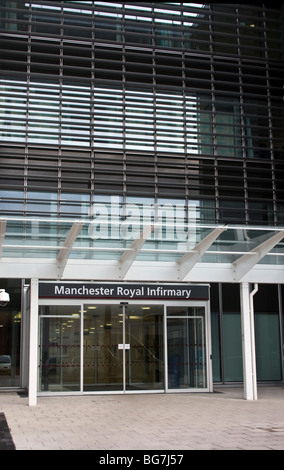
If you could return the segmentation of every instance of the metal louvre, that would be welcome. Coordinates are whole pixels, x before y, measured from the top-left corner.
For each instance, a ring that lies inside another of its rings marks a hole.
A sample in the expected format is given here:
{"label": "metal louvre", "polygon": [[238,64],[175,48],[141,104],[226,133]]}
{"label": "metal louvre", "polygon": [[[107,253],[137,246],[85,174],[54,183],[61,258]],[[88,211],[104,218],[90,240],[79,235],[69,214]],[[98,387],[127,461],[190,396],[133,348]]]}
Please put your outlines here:
{"label": "metal louvre", "polygon": [[[185,208],[191,201],[199,201],[204,208],[199,221],[215,224],[227,223],[283,225],[283,51],[281,47],[281,8],[271,8],[265,5],[201,5],[139,2],[121,2],[116,4],[107,2],[17,1],[3,1],[0,10],[1,65],[0,96],[3,109],[0,120],[1,147],[0,180],[1,214],[30,215],[39,216],[46,202],[44,193],[52,193],[52,216],[64,216],[64,203],[72,204],[74,194],[84,202],[78,208],[78,216],[82,213],[83,204],[92,203],[97,195],[120,195],[126,201],[128,197],[155,198],[171,198],[184,201]],[[42,205],[29,209],[34,198],[31,192],[42,194]]]}

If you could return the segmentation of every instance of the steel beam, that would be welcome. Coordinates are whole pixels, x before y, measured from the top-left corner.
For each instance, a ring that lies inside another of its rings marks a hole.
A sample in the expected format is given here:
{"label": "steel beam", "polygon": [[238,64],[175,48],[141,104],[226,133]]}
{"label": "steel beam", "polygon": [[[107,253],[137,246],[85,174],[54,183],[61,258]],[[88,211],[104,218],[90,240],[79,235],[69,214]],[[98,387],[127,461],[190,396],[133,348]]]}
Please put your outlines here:
{"label": "steel beam", "polygon": [[282,232],[278,232],[267,240],[263,242],[252,250],[238,259],[234,262],[232,264],[234,275],[234,281],[237,282],[241,281],[245,275],[281,241],[284,237],[284,231],[280,231]]}
{"label": "steel beam", "polygon": [[180,281],[184,280],[191,270],[219,236],[228,229],[225,227],[220,227],[215,229],[195,246],[192,251],[186,254],[177,261],[178,279]]}
{"label": "steel beam", "polygon": [[75,241],[82,229],[84,225],[84,222],[74,222],[68,234],[64,244],[60,251],[59,252],[57,258],[57,268],[58,272],[57,273],[59,278],[62,277],[65,268],[73,246]]}
{"label": "steel beam", "polygon": [[127,273],[131,267],[136,258],[154,229],[154,225],[149,225],[144,228],[140,235],[132,244],[129,250],[125,251],[118,261],[119,279],[124,279]]}
{"label": "steel beam", "polygon": [[6,230],[7,222],[7,220],[3,219],[0,222],[0,259],[2,256],[3,244],[4,242]]}

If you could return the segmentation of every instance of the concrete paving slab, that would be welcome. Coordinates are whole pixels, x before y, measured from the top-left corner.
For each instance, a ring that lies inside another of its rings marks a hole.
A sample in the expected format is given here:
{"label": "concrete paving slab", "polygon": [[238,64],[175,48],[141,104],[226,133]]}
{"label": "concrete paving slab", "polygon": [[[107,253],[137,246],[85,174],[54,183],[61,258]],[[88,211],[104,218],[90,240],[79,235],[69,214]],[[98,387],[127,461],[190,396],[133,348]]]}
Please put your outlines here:
{"label": "concrete paving slab", "polygon": [[0,413],[4,413],[16,450],[68,450],[129,451],[139,450],[143,451],[222,450],[284,450],[284,387],[259,387],[257,401],[244,401],[242,388],[218,388],[213,394],[197,393],[113,395],[68,396],[54,397],[39,397],[37,407],[29,407],[27,397],[14,393],[0,393]]}

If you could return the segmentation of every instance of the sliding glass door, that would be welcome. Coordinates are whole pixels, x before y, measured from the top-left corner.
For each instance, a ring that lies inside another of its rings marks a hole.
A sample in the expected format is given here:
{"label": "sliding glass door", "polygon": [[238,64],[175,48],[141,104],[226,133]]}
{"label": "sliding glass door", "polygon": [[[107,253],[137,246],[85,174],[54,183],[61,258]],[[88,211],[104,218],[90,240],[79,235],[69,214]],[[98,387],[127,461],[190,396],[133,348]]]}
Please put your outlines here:
{"label": "sliding glass door", "polygon": [[146,390],[164,390],[165,386],[164,379],[164,336],[163,332],[164,328],[164,307],[155,305],[147,306],[140,305],[136,306],[129,305],[125,311],[125,342],[126,346],[125,353],[125,391]]}
{"label": "sliding glass door", "polygon": [[164,367],[163,320],[164,310],[163,306],[125,305],[85,305],[84,310],[84,319],[83,354],[84,358],[83,369],[84,391],[114,391],[159,390],[164,389]]}
{"label": "sliding glass door", "polygon": [[169,307],[167,310],[167,343],[168,365],[168,389],[178,389],[176,390],[207,388],[207,356],[206,337],[205,314],[205,308],[201,307]]}
{"label": "sliding glass door", "polygon": [[94,391],[123,391],[123,309],[118,305],[85,305],[84,310],[83,352],[83,389],[85,392]]}
{"label": "sliding glass door", "polygon": [[39,353],[39,393],[70,393],[74,392],[87,393],[101,392],[106,393],[124,393],[166,391],[183,391],[209,388],[210,381],[208,363],[208,329],[206,325],[206,306],[189,307],[181,305],[138,304],[128,303],[101,303],[70,306],[40,306]]}

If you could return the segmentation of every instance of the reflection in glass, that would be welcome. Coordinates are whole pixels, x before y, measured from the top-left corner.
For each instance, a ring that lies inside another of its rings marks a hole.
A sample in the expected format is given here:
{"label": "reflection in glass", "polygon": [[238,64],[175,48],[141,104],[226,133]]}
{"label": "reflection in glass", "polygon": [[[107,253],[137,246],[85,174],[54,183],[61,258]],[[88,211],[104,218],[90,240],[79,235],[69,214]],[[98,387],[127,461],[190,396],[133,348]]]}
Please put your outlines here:
{"label": "reflection in glass", "polygon": [[128,306],[126,313],[126,342],[130,347],[126,352],[126,390],[160,390],[164,389],[164,368],[163,351],[164,347],[163,342],[163,306]]}
{"label": "reflection in glass", "polygon": [[123,318],[123,312],[119,305],[102,305],[96,306],[92,305],[84,306],[84,335],[83,346],[84,360],[83,364],[84,368],[84,391],[123,391],[123,352],[118,345],[123,343],[123,332],[122,328]]}
{"label": "reflection in glass", "polygon": [[[175,389],[200,388],[207,388],[207,370],[206,347],[205,325],[204,318],[204,309],[187,308],[181,308],[179,317],[178,307],[168,308],[167,332],[168,350],[168,389]],[[192,316],[187,315],[192,312]]]}
{"label": "reflection in glass", "polygon": [[19,387],[20,385],[21,363],[21,334],[22,324],[21,301],[21,281],[17,280],[9,280],[1,279],[1,288],[5,289],[10,294],[10,302],[5,306],[0,307],[0,389]]}
{"label": "reflection in glass", "polygon": [[[154,307],[132,306],[125,307],[118,305],[86,305],[84,309],[84,391],[114,391],[133,390],[158,390],[164,388],[163,336],[163,306]],[[124,308],[125,310],[125,360],[123,349],[123,328]],[[123,382],[125,377],[125,388]]]}
{"label": "reflection in glass", "polygon": [[41,317],[40,326],[39,361],[39,391],[46,392],[57,392],[80,391],[80,319],[74,316],[54,317]]}
{"label": "reflection in glass", "polygon": [[0,388],[13,387],[18,387],[20,380],[20,345],[21,323],[21,312],[11,312],[2,308],[0,320]]}

